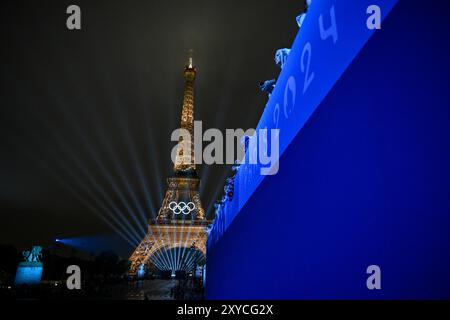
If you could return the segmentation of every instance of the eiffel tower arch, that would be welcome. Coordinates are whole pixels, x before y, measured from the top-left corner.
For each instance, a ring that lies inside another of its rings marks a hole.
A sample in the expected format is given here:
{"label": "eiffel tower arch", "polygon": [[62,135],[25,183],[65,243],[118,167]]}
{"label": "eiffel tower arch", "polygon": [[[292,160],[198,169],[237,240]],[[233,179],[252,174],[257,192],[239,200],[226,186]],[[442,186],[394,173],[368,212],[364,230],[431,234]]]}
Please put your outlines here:
{"label": "eiffel tower arch", "polygon": [[206,245],[207,235],[203,221],[200,223],[188,223],[183,225],[174,223],[170,221],[165,224],[162,224],[156,220],[150,223],[149,230],[147,234],[135,250],[130,258],[131,263],[130,274],[136,274],[139,266],[143,265],[147,268],[154,263],[153,258],[157,252],[163,250],[168,251],[174,248],[180,248],[185,250],[189,250],[194,247],[205,256],[206,254]]}
{"label": "eiffel tower arch", "polygon": [[173,173],[167,180],[167,187],[164,198],[156,219],[150,220],[147,233],[130,257],[130,275],[135,275],[142,266],[147,267],[155,262],[161,255],[157,257],[159,251],[167,251],[174,248],[194,249],[206,256],[207,227],[213,222],[206,219],[199,192],[200,180],[197,174],[195,163],[193,138],[194,108],[194,84],[196,72],[191,55],[184,71],[185,84],[180,127],[190,133],[192,139],[183,141],[183,137],[180,135]]}

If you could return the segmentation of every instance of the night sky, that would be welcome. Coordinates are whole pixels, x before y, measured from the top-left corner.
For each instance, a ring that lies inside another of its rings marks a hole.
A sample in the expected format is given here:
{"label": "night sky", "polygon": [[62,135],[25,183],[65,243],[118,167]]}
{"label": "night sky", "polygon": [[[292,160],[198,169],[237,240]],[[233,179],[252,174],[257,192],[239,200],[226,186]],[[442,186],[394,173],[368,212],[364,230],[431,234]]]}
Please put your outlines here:
{"label": "night sky", "polygon": [[[104,234],[115,234],[126,225],[139,240],[146,228],[145,220],[155,216],[163,198],[166,176],[172,172],[170,134],[179,126],[183,87],[182,73],[189,49],[193,48],[197,74],[195,97],[195,119],[203,121],[203,129],[254,128],[268,98],[257,88],[260,81],[275,78],[281,70],[272,62],[276,49],[290,46],[298,30],[295,18],[304,8],[303,0],[202,1],[42,1],[35,1],[10,1],[2,3],[1,18],[2,48],[1,52],[0,165],[0,243],[14,245],[20,249],[35,244],[47,245],[55,238],[81,237]],[[214,202],[220,195],[229,167],[222,165],[198,167],[202,180],[201,199],[209,216]],[[82,13],[82,31],[71,31],[66,28],[66,7],[71,4],[80,5]],[[135,249],[123,239],[121,247],[110,248],[126,254]],[[113,211],[116,221],[107,213]],[[130,204],[132,212],[124,204]],[[144,215],[139,214],[139,206]]]}

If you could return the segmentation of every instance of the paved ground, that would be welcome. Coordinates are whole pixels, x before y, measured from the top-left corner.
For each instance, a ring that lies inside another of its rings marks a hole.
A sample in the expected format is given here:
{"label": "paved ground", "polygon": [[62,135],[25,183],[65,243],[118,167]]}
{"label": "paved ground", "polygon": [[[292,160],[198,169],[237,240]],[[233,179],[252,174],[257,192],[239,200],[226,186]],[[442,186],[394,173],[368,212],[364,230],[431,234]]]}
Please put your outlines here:
{"label": "paved ground", "polygon": [[125,296],[126,300],[142,300],[146,299],[151,300],[174,300],[170,295],[170,289],[177,285],[178,280],[154,280],[145,280],[137,282],[134,286],[130,286]]}
{"label": "paved ground", "polygon": [[[23,300],[48,299],[64,299],[111,300],[173,300],[175,296],[177,299],[196,300],[202,300],[202,291],[199,287],[199,283],[194,287],[192,281],[170,279],[168,280],[156,279],[154,280],[147,280],[131,282],[122,282],[117,284],[103,285],[93,285],[83,290],[75,291],[65,290],[60,287],[48,286],[49,285],[32,288],[23,288],[19,292],[8,290],[5,292],[0,292],[0,296],[16,298]],[[173,296],[171,296],[171,289],[173,289]]]}

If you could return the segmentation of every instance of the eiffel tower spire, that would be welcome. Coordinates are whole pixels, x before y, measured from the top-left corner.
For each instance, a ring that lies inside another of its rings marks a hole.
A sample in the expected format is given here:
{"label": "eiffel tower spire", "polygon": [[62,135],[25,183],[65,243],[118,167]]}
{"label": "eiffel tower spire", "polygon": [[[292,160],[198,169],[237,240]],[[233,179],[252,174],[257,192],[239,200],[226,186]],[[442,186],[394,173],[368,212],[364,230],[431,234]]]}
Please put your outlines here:
{"label": "eiffel tower spire", "polygon": [[196,74],[196,69],[193,62],[193,57],[192,50],[190,50],[187,66],[185,66],[184,75],[185,82],[184,89],[183,103],[182,107],[180,128],[185,130],[190,134],[190,139],[184,140],[182,135],[180,135],[174,168],[175,173],[190,172],[195,175],[195,169],[194,142],[193,143],[194,135],[194,85]]}
{"label": "eiffel tower spire", "polygon": [[[192,51],[191,49],[184,71],[184,80],[185,80],[183,101],[181,115],[180,129],[185,131],[180,134],[174,166],[174,175],[167,179],[167,190],[161,207],[156,218],[160,221],[176,219],[182,219],[205,220],[205,213],[200,200],[199,190],[200,180],[197,175],[195,163],[194,150],[194,84],[197,70],[194,65]],[[179,209],[185,207],[184,214],[180,214]],[[176,203],[176,209],[174,209]]]}

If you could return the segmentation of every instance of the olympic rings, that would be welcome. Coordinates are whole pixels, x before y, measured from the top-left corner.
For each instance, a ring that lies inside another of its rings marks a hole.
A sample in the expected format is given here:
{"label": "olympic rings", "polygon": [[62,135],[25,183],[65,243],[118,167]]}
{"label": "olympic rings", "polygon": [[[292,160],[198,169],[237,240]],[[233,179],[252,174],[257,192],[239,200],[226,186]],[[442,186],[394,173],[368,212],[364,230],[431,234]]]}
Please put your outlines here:
{"label": "olympic rings", "polygon": [[171,201],[168,206],[171,211],[175,214],[177,215],[182,213],[185,215],[186,215],[195,210],[195,204],[192,202],[188,202],[188,203],[181,201],[183,202],[176,203],[175,201]]}

